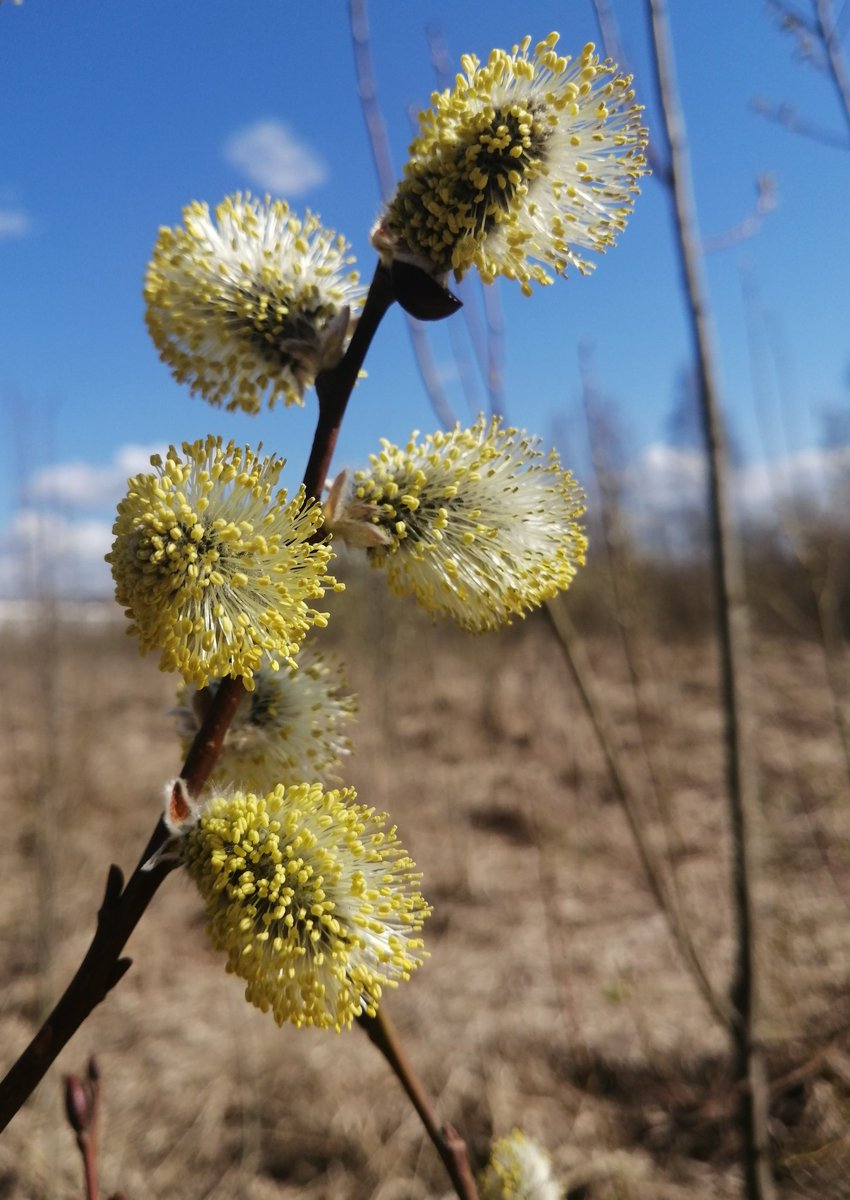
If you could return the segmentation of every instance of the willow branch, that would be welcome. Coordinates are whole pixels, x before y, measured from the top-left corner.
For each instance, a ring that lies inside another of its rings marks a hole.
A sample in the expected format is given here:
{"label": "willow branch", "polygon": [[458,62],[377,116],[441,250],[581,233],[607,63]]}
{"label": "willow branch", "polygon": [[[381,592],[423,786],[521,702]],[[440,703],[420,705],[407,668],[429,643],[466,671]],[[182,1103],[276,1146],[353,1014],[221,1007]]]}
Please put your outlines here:
{"label": "willow branch", "polygon": [[315,384],[319,407],[319,416],[310,455],[303,480],[307,495],[320,499],[347,405],[373,338],[383,317],[395,299],[389,272],[379,263],[377,267],[361,314],[345,355],[338,365],[321,373],[317,378]]}
{"label": "willow branch", "polygon": [[[120,957],[132,933],[173,864],[165,862],[146,870],[146,865],[169,836],[164,821],[160,819],[125,887],[121,870],[113,865],[110,869],[93,939],[78,969],[64,993],[34,1038],[0,1084],[0,1131],[4,1128],[34,1090],[71,1037],[129,968],[131,960]],[[213,766],[227,728],[243,691],[240,680],[227,679],[222,682],[188,754],[182,774],[190,794],[195,795],[200,792]]]}
{"label": "willow branch", "polygon": [[469,1165],[466,1144],[454,1127],[448,1124],[440,1124],[433,1103],[418,1078],[383,1007],[381,1007],[375,1017],[359,1017],[358,1023],[385,1059],[401,1084],[445,1166],[459,1200],[478,1200],[478,1194]]}
{"label": "willow branch", "polygon": [[[126,886],[121,870],[113,865],[110,869],[93,939],[75,975],[46,1021],[0,1084],[0,1131],[5,1127],[36,1088],[64,1046],[132,964],[121,956],[128,940],[174,863],[163,859],[151,867],[151,860],[170,835],[163,819],[159,820]],[[304,482],[308,496],[320,497],[349,397],[381,319],[394,298],[388,274],[379,264],[359,322],[345,355],[337,366],[321,374],[315,383],[319,399],[319,419]],[[244,691],[240,678],[223,678],[209,705],[183,765],[181,777],[190,796],[199,796],[219,755],[223,740]]]}
{"label": "willow branch", "polygon": [[[320,497],[348,400],[378,325],[395,298],[389,272],[378,264],[363,311],[345,357],[338,367],[322,373],[316,380],[316,389],[319,400],[319,420],[304,480],[307,494]],[[360,1023],[373,1043],[379,1049],[398,1078],[439,1154],[460,1200],[477,1200],[477,1193],[469,1167],[465,1142],[450,1125],[440,1126],[432,1104],[405,1054],[385,1012],[381,1009],[376,1018],[361,1018]]]}

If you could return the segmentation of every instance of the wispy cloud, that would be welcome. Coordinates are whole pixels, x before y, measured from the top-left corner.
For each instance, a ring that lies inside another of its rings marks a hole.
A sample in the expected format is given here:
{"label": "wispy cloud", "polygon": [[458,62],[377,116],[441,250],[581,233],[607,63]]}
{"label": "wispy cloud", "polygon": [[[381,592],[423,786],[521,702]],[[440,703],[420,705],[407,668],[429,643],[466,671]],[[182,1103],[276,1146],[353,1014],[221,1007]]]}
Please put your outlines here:
{"label": "wispy cloud", "polygon": [[24,238],[32,232],[33,228],[32,218],[21,208],[0,208],[0,240],[11,240]]}
{"label": "wispy cloud", "polygon": [[[164,448],[129,444],[117,448],[111,463],[96,465],[80,461],[61,463],[39,471],[28,481],[22,506],[0,536],[0,599],[50,594],[65,598],[107,598],[113,592],[109,569],[102,559],[112,544],[111,511],[124,494],[127,477],[148,469],[150,454]],[[687,516],[705,508],[705,458],[700,452],[656,442],[623,472],[623,503],[638,539],[674,554],[678,546],[687,547]],[[803,507],[828,506],[850,480],[850,445],[826,449],[806,448],[768,464],[749,464],[734,470],[734,489],[741,516],[755,522],[775,520],[790,501]]]}
{"label": "wispy cloud", "polygon": [[128,477],[149,469],[151,453],[162,452],[163,447],[128,444],[117,449],[110,463],[98,465],[81,461],[59,463],[40,469],[28,481],[25,491],[26,501],[66,508],[92,511],[114,506],[124,493]]}
{"label": "wispy cloud", "polygon": [[54,464],[36,471],[24,486],[23,503],[4,530],[0,530],[0,597],[11,598],[48,594],[68,598],[106,597],[113,591],[109,568],[103,560],[112,543],[113,510],[126,491],[128,477],[149,469],[151,453],[161,452],[165,447],[128,444],[116,448],[110,463],[94,464],[79,460]]}
{"label": "wispy cloud", "polygon": [[850,479],[850,445],[825,448],[806,448],[772,463],[741,467],[737,473],[737,493],[745,511],[757,515],[768,512],[778,504],[792,500],[807,506],[828,507],[840,489],[845,490]]}
{"label": "wispy cloud", "polygon": [[[846,487],[850,476],[850,445],[825,448],[811,447],[800,450],[769,463],[749,464],[737,467],[732,474],[733,492],[742,515],[757,520],[770,518],[782,505],[791,501],[808,506],[828,506],[840,487]],[[679,448],[656,442],[647,448],[640,457],[625,473],[625,484],[632,500],[645,509],[672,514],[705,504],[706,461],[701,451]]]}
{"label": "wispy cloud", "polygon": [[243,170],[250,181],[266,191],[284,196],[297,196],[325,182],[328,177],[327,167],[310,147],[299,141],[286,123],[271,119],[259,121],[236,132],[227,139],[224,148],[224,156],[230,164]]}
{"label": "wispy cloud", "polygon": [[0,534],[0,596],[7,598],[34,596],[48,594],[64,597],[90,598],[108,596],[112,590],[110,572],[104,558],[112,543],[110,521],[82,520],[31,509],[21,509],[10,526]]}
{"label": "wispy cloud", "polygon": [[662,443],[654,443],[647,448],[636,462],[625,471],[625,481],[627,488],[643,507],[661,511],[680,510],[700,503],[704,497],[706,474],[704,455],[699,451],[679,448]]}

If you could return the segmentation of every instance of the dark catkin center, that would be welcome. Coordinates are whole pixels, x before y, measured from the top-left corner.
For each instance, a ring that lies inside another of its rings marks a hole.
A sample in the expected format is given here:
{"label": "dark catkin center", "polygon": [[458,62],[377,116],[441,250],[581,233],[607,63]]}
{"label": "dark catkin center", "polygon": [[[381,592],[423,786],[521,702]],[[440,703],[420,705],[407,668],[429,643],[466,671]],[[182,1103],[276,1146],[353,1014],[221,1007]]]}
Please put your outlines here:
{"label": "dark catkin center", "polygon": [[231,300],[223,306],[223,319],[233,335],[261,357],[274,370],[291,368],[295,365],[291,353],[281,346],[286,342],[300,342],[309,347],[315,346],[317,330],[336,314],[333,305],[312,302],[307,292],[294,303],[290,297],[284,302],[269,293],[239,289],[236,301]]}
{"label": "dark catkin center", "polygon": [[260,730],[273,730],[280,727],[288,706],[284,702],[285,698],[277,687],[264,686],[261,680],[254,692],[250,695],[250,705],[247,722],[251,727]]}
{"label": "dark catkin center", "polygon": [[514,202],[516,196],[541,169],[549,133],[534,106],[515,105],[485,110],[462,138],[443,143],[435,157],[424,161],[412,160],[389,213],[390,228],[407,244],[426,253],[438,268],[447,270],[451,267],[453,247],[465,236],[483,240],[500,222]]}

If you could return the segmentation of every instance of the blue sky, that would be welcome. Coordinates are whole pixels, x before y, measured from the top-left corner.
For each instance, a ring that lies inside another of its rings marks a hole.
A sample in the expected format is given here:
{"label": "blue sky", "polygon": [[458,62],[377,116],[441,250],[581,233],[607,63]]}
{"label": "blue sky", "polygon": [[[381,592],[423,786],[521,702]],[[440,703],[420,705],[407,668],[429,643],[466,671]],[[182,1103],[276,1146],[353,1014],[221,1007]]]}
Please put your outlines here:
{"label": "blue sky", "polygon": [[[234,189],[283,192],[295,207],[310,207],[350,240],[366,279],[374,267],[367,234],[379,208],[379,194],[357,97],[347,4],[341,0],[299,6],[287,0],[147,0],[143,5],[91,0],[6,2],[0,2],[0,101],[4,115],[0,161],[0,392],[3,400],[4,485],[0,490],[0,568],[26,544],[58,536],[77,558],[82,590],[107,546],[111,512],[128,472],[141,469],[149,448],[214,432],[284,453],[292,486],[298,483],[312,433],[313,406],[247,418],[212,409],[173,381],[145,333],[140,285],[159,225],[179,223],[182,206],[196,198],[214,204]],[[821,411],[848,403],[850,241],[845,233],[850,153],[789,133],[751,110],[754,96],[791,102],[806,118],[842,134],[842,114],[825,78],[794,59],[792,42],[779,33],[760,0],[717,0],[705,5],[672,0],[670,8],[702,230],[709,238],[734,226],[752,209],[759,172],[775,175],[778,203],[756,236],[708,258],[726,408],[751,476],[772,462],[791,479],[797,458],[811,475]],[[660,470],[677,379],[689,356],[665,190],[647,179],[628,229],[591,278],[570,278],[525,299],[510,285],[499,288],[506,326],[504,381],[509,420],[548,437],[557,423],[563,457],[581,469],[587,457],[579,397],[578,344],[592,345],[597,385],[615,404],[631,467]],[[427,105],[435,83],[425,29],[440,27],[454,70],[461,56],[559,29],[564,53],[599,38],[591,3],[583,2],[513,4],[372,0],[370,15],[376,81],[398,171],[411,135],[410,111]],[[437,425],[418,375],[402,316],[394,311],[384,325],[345,423],[335,467],[362,463],[381,436],[397,441]],[[664,153],[648,68],[644,4],[614,0],[621,32],[652,137]],[[759,344],[780,343],[787,393],[783,409],[769,360],[768,414],[754,401],[743,277],[758,293]],[[470,417],[447,327],[431,329],[434,358],[458,417]],[[51,513],[52,535],[37,515]]]}

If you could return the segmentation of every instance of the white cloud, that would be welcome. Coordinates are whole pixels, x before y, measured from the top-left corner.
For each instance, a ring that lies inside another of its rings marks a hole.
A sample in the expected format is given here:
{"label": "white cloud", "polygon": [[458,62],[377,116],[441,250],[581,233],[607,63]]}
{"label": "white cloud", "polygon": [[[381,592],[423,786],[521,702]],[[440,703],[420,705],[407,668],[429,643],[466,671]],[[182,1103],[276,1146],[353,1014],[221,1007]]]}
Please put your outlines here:
{"label": "white cloud", "polygon": [[105,597],[113,591],[109,567],[103,560],[112,543],[111,522],[90,519],[80,520],[29,509],[21,509],[0,537],[0,594],[4,597],[23,597],[49,594],[65,597]]}
{"label": "white cloud", "polygon": [[736,477],[737,494],[744,511],[752,515],[766,515],[784,502],[793,501],[807,505],[828,506],[839,488],[846,488],[850,477],[850,445],[827,448],[809,448],[796,452],[770,464],[762,464],[741,468]]}
{"label": "white cloud", "polygon": [[704,495],[706,474],[704,457],[700,451],[678,448],[662,443],[656,443],[648,446],[636,463],[625,470],[625,481],[628,488],[642,507],[664,511],[680,509],[700,503]]}
{"label": "white cloud", "polygon": [[299,141],[285,123],[272,119],[259,121],[236,132],[227,139],[224,148],[225,159],[231,164],[243,170],[251,182],[272,193],[284,196],[296,196],[324,183],[328,176],[327,167],[310,148]]}
{"label": "white cloud", "polygon": [[165,447],[125,444],[116,449],[110,463],[97,465],[80,460],[55,464],[35,472],[25,484],[23,503],[6,528],[0,531],[0,597],[11,598],[48,594],[68,598],[108,597],[112,591],[110,571],[103,559],[111,546],[115,506],[125,493],[128,477],[150,469],[150,454],[163,451]]}
{"label": "white cloud", "polygon": [[[115,505],[125,491],[127,477],[148,469],[150,455],[164,448],[129,444],[117,448],[110,464],[96,466],[82,461],[60,463],[35,473],[25,490],[25,503],[0,536],[0,599],[52,594],[65,598],[107,598],[113,593],[110,572],[103,559],[112,544],[112,514],[101,519],[100,512]],[[624,510],[629,514],[636,536],[668,553],[688,547],[688,516],[705,508],[705,460],[701,452],[657,443],[648,447],[624,473]],[[807,448],[770,463],[737,467],[734,474],[735,493],[741,514],[753,520],[773,520],[784,502],[826,506],[850,487],[850,449],[850,445],[827,449]],[[81,518],[80,513],[98,514]]]}
{"label": "white cloud", "polygon": [[[850,488],[850,445],[831,448],[805,448],[768,463],[749,464],[735,468],[732,475],[733,496],[741,516],[750,521],[769,522],[785,515],[789,506],[826,509]],[[636,462],[624,471],[625,501],[638,536],[654,536],[664,524],[669,532],[677,517],[684,517],[696,510],[705,511],[707,478],[705,456],[699,451],[657,443],[648,447]]]}
{"label": "white cloud", "polygon": [[110,464],[97,465],[81,461],[60,463],[43,468],[36,472],[26,485],[25,494],[27,500],[81,509],[95,510],[114,506],[124,493],[128,477],[149,469],[151,453],[162,452],[163,447],[128,444],[117,449]]}
{"label": "white cloud", "polygon": [[0,208],[0,240],[11,240],[23,238],[30,234],[33,227],[31,218],[24,210],[17,208]]}
{"label": "white cloud", "polygon": [[163,447],[127,444],[117,448],[110,463],[97,465],[81,461],[61,462],[39,470],[25,483],[23,504],[0,535],[0,598],[13,598],[49,595],[65,598],[106,598],[113,592],[109,567],[103,560],[112,543],[112,525],[115,507],[126,491],[128,477],[149,469],[151,453],[162,452]]}

